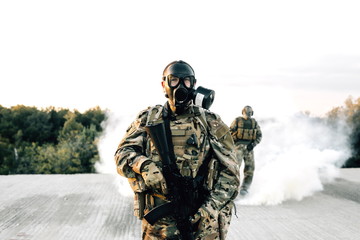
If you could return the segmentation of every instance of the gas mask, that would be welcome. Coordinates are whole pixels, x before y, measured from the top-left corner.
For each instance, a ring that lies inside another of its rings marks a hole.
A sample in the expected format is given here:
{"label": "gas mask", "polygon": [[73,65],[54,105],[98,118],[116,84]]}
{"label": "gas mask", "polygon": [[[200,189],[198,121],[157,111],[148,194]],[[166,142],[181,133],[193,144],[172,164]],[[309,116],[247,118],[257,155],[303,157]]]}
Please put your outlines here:
{"label": "gas mask", "polygon": [[215,91],[199,86],[196,90],[194,87],[195,83],[195,79],[192,77],[187,77],[181,78],[171,75],[167,76],[167,82],[168,88],[166,96],[170,98],[170,102],[177,108],[176,112],[179,113],[185,109],[189,105],[192,100],[195,105],[200,106],[208,110],[212,104],[214,100],[215,95]]}
{"label": "gas mask", "polygon": [[169,98],[169,102],[171,106],[173,111],[177,113],[181,113],[190,105],[192,101],[197,105],[201,106],[204,108],[208,109],[211,105],[214,99],[215,92],[211,90],[201,87],[195,88],[196,81],[194,72],[191,66],[185,62],[180,60],[181,61],[175,61],[169,64],[165,69],[163,73],[163,81],[166,81],[165,87],[166,97]]}
{"label": "gas mask", "polygon": [[172,74],[171,74],[166,77],[166,79],[168,88],[167,91],[166,91],[171,103],[177,108],[176,112],[178,112],[182,110],[188,106],[191,100],[193,95],[195,82],[195,78],[192,76],[179,77]]}
{"label": "gas mask", "polygon": [[194,104],[203,107],[201,108],[209,109],[211,106],[214,100],[215,95],[215,91],[210,89],[208,89],[200,86],[194,91],[193,96],[193,100]]}
{"label": "gas mask", "polygon": [[253,117],[253,109],[249,106],[245,106],[242,111],[243,117],[246,119],[251,118],[252,115]]}

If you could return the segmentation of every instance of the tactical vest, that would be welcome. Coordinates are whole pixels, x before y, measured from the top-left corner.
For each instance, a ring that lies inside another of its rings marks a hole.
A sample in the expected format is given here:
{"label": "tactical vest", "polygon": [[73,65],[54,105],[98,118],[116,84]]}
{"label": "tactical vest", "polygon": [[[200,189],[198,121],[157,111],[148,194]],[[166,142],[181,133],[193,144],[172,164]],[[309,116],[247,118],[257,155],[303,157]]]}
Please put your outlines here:
{"label": "tactical vest", "polygon": [[[172,135],[172,139],[177,166],[181,174],[185,177],[189,177],[196,178],[199,168],[202,164],[205,158],[204,154],[207,153],[210,147],[206,142],[207,130],[206,120],[204,114],[201,109],[195,106],[193,113],[177,116],[175,120],[169,122]],[[162,121],[162,110],[163,106],[158,105],[149,110],[149,113],[147,123]],[[152,142],[148,141],[150,151],[146,154],[154,161],[161,161]]]}
{"label": "tactical vest", "polygon": [[239,117],[237,123],[237,132],[236,136],[238,140],[255,140],[256,138],[257,131],[256,127],[256,123],[255,119],[251,118],[252,119],[245,119],[241,117]]}

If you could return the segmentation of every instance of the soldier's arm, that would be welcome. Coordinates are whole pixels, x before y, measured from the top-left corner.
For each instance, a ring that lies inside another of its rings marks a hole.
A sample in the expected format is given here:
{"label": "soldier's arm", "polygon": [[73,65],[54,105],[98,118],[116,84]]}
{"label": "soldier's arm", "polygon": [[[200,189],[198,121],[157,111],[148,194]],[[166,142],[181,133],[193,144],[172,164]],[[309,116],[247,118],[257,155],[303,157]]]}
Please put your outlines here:
{"label": "soldier's arm", "polygon": [[125,135],[121,141],[115,153],[115,160],[117,168],[117,172],[121,175],[128,178],[135,178],[135,173],[140,174],[140,170],[142,165],[146,162],[151,160],[144,155],[145,151],[147,134],[144,128],[146,121],[147,113],[148,112],[144,111],[139,114],[137,118],[130,126],[127,130]]}
{"label": "soldier's arm", "polygon": [[256,124],[256,131],[257,129],[256,134],[256,139],[254,140],[255,146],[261,142],[262,138],[262,132],[259,124],[258,123],[257,121]]}
{"label": "soldier's arm", "polygon": [[234,143],[229,131],[229,128],[223,123],[219,117],[210,122],[212,134],[211,135],[210,140],[215,156],[219,162],[219,174],[213,189],[210,194],[209,198],[205,205],[206,210],[210,211],[215,211],[215,213],[223,208],[227,204],[235,199],[238,193],[240,182],[240,176],[239,167],[237,163],[236,156],[234,150]]}
{"label": "soldier's arm", "polygon": [[230,134],[231,134],[234,141],[238,140],[237,139],[236,137],[237,131],[237,118],[231,123],[230,128]]}

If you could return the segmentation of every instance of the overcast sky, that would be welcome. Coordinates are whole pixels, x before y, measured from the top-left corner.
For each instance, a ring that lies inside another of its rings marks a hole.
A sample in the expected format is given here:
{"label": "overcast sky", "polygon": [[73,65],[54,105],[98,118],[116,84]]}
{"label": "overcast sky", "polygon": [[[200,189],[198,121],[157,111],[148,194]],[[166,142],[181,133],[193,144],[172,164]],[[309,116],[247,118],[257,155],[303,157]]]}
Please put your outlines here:
{"label": "overcast sky", "polygon": [[0,79],[1,83],[0,104],[7,107],[19,104],[41,107],[51,106],[82,110],[97,106],[128,114],[136,113],[150,105],[166,102],[160,85],[163,68],[171,61],[181,59],[191,64],[195,70],[198,85],[213,89],[217,92],[212,110],[226,115],[229,120],[239,114],[244,105],[252,105],[258,116],[276,114],[282,111],[310,111],[315,114],[322,114],[343,103],[348,96],[360,97],[360,4],[359,0],[245,1],[239,0],[233,1],[155,0],[151,1],[67,0],[58,1],[48,0],[2,0],[0,4]]}

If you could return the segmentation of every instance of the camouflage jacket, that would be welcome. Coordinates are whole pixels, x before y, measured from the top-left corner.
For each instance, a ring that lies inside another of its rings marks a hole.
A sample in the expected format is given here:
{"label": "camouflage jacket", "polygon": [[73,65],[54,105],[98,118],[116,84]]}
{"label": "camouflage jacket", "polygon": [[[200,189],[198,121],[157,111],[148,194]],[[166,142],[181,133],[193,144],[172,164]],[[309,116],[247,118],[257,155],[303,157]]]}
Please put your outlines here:
{"label": "camouflage jacket", "polygon": [[[197,171],[207,156],[211,151],[212,157],[210,157],[218,163],[217,172],[214,174],[209,163],[208,171],[207,187],[210,192],[208,197],[204,203],[208,209],[218,212],[228,204],[233,202],[237,195],[240,181],[239,169],[234,151],[234,143],[228,128],[218,115],[202,108],[192,105],[184,114],[175,116],[170,121],[173,142],[177,165],[182,175],[187,176],[195,177]],[[121,141],[115,154],[115,159],[118,173],[123,176],[129,179],[134,192],[141,192],[147,190],[141,178],[140,171],[142,164],[147,161],[153,161],[161,168],[161,161],[153,146],[147,133],[144,128],[151,121],[162,121],[162,105],[148,108],[140,112],[136,119],[127,130],[125,135]],[[196,137],[196,146],[191,146],[184,149],[180,145],[186,145],[186,139],[179,138],[182,132],[187,132],[188,128],[193,130],[192,137]]]}

